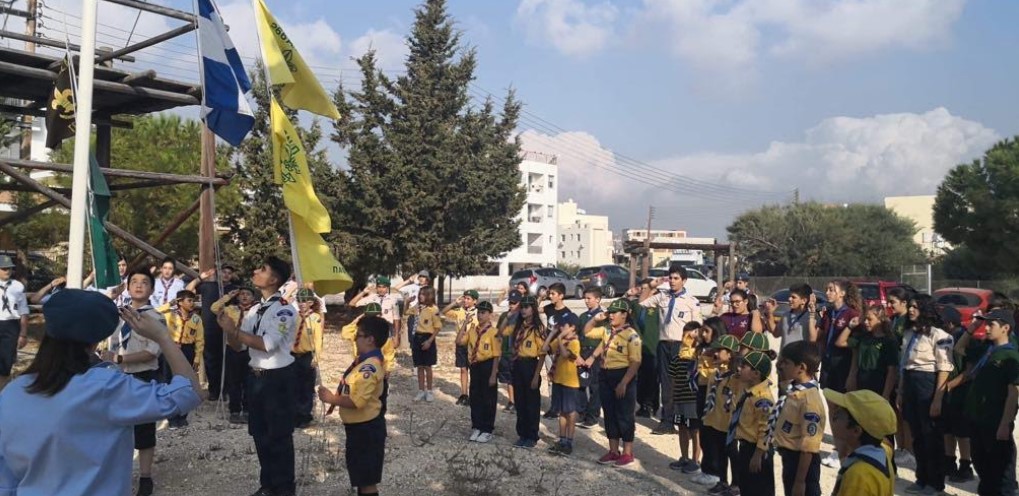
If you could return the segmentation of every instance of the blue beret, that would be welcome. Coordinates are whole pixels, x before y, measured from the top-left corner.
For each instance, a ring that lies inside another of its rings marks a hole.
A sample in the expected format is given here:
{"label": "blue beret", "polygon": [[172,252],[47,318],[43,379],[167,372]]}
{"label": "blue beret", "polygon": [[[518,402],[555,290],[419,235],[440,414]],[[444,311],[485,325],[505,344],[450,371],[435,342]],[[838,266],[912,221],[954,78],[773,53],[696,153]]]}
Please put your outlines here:
{"label": "blue beret", "polygon": [[46,333],[50,337],[89,344],[99,343],[111,335],[118,325],[120,318],[118,308],[109,297],[99,292],[76,289],[64,289],[55,294],[43,305]]}

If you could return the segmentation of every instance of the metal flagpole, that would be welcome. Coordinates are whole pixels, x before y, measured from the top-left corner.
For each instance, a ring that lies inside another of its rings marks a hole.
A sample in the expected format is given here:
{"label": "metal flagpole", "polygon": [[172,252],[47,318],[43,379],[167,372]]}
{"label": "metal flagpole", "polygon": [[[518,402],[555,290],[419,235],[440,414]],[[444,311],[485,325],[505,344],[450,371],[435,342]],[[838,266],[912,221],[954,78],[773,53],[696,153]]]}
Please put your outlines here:
{"label": "metal flagpole", "polygon": [[82,282],[87,195],[88,185],[92,103],[98,0],[82,0],[81,35],[78,80],[79,84],[76,96],[75,140],[69,238],[68,243],[68,258],[66,282],[68,288],[81,288]]}

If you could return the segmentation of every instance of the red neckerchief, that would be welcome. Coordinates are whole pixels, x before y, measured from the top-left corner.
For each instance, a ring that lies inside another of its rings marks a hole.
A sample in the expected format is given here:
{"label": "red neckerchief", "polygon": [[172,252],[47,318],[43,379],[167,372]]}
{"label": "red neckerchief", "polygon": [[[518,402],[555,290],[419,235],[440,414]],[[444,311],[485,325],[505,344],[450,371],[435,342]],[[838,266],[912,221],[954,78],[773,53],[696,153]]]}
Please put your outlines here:
{"label": "red neckerchief", "polygon": [[473,348],[469,356],[470,357],[469,362],[472,363],[476,363],[477,352],[478,352],[482,339],[482,336],[492,327],[491,322],[487,322],[484,327],[478,326],[475,331],[477,338]]}
{"label": "red neckerchief", "polygon": [[159,303],[165,304],[167,300],[168,290],[173,284],[174,279],[172,276],[170,279],[170,283],[168,284],[161,278],[159,279],[162,284],[164,289],[164,293],[162,297],[162,301]]}
{"label": "red neckerchief", "polygon": [[610,351],[612,342],[613,342],[614,338],[620,334],[624,331],[630,328],[628,324],[624,324],[619,330],[613,329],[610,331],[610,335],[606,344],[605,354],[603,352],[603,360],[607,359],[608,352]]}
{"label": "red neckerchief", "polygon": [[173,310],[173,313],[177,316],[179,324],[179,335],[177,340],[177,344],[181,345],[183,340],[185,328],[185,320],[183,316],[182,310],[178,307]]}
{"label": "red neckerchief", "polygon": [[[549,374],[550,380],[554,377],[557,366],[558,360],[561,354],[560,351],[561,346],[557,346],[557,348],[553,356],[552,364],[549,369]],[[573,337],[567,338],[557,338],[564,343],[568,343],[579,338],[575,334]]]}
{"label": "red neckerchief", "polygon": [[525,337],[529,330],[533,329],[533,324],[529,327],[525,322],[521,326],[520,330],[515,333],[513,342],[514,350],[512,358],[515,360],[520,357],[519,356],[520,349]]}
{"label": "red neckerchief", "polygon": [[302,336],[306,321],[310,314],[306,315],[302,313],[300,315],[300,319],[293,347],[293,350],[296,351],[301,341]]}

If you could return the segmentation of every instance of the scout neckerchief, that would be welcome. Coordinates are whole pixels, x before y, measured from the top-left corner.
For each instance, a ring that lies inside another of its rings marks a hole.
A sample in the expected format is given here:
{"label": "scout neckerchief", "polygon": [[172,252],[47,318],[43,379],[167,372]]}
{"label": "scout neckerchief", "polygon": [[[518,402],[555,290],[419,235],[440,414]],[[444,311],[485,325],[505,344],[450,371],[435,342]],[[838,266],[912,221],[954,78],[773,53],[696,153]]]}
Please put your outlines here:
{"label": "scout neckerchief", "polygon": [[720,367],[716,372],[710,388],[706,398],[705,408],[702,414],[706,415],[714,409],[716,401],[717,388],[724,379],[732,375],[732,372],[723,372]]}
{"label": "scout neckerchief", "polygon": [[469,358],[469,363],[476,363],[477,353],[481,344],[483,335],[491,328],[491,322],[487,322],[484,327],[478,325],[475,330],[476,336],[476,340],[473,347],[470,351]]}
{"label": "scout neckerchief", "polygon": [[912,350],[915,345],[920,333],[915,329],[912,330],[912,335],[900,359],[899,369],[900,375],[904,372]]}
{"label": "scout neckerchief", "polygon": [[[802,331],[802,326],[801,322],[804,316],[808,315],[809,309],[805,308],[799,315],[793,318],[793,312],[790,310],[786,317],[786,334],[791,333],[793,329],[796,325],[801,325],[801,329]],[[806,340],[808,336],[801,332],[802,339]]]}
{"label": "scout neckerchief", "polygon": [[7,293],[8,288],[10,287],[12,283],[10,279],[9,279],[0,286],[0,292],[3,292],[0,295],[0,311],[6,312],[13,315],[10,306],[10,302]]}
{"label": "scout neckerchief", "polygon": [[828,323],[826,345],[826,349],[825,353],[827,357],[831,356],[832,345],[835,339],[835,329],[840,318],[849,308],[847,305],[843,304],[840,308],[833,313]]}
{"label": "scout neckerchief", "polygon": [[[126,321],[122,321],[122,324],[119,336],[119,340],[116,348],[111,350],[115,353],[119,350],[126,350],[127,345],[132,335],[132,329]],[[146,304],[135,310],[140,314],[152,309],[152,305]]]}
{"label": "scout neckerchief", "polygon": [[[879,470],[883,476],[887,477],[891,475],[889,469],[889,461],[883,447],[866,445],[859,447],[847,457],[838,473],[834,490],[832,494],[838,494],[844,473],[854,464],[858,462],[863,462],[868,464]],[[891,466],[894,472],[894,462]]]}
{"label": "scout neckerchief", "polygon": [[985,353],[971,370],[966,375],[967,379],[972,380],[978,373],[988,362],[992,354],[1000,350],[1008,350],[1017,348],[1014,344],[1009,342],[1004,344],[990,346]]}
{"label": "scout neckerchief", "polygon": [[774,439],[775,430],[777,421],[786,402],[792,393],[818,387],[817,381],[812,380],[805,383],[798,383],[792,382],[787,386],[785,395],[781,396],[769,415],[767,423],[767,429],[765,439],[765,445],[770,448]]}
{"label": "scout neckerchief", "polygon": [[627,324],[625,324],[617,330],[616,328],[611,329],[609,337],[606,343],[606,348],[603,354],[603,360],[606,360],[608,354],[611,350],[614,339],[620,334],[631,327]]}
{"label": "scout neckerchief", "polygon": [[177,344],[180,345],[182,344],[186,326],[186,322],[184,318],[181,310],[179,306],[171,312],[177,317],[179,325],[179,335],[177,340]]}
{"label": "scout neckerchief", "polygon": [[171,277],[168,283],[163,278],[159,278],[160,283],[162,284],[163,290],[162,299],[159,303],[164,304],[167,302],[167,298],[170,288],[173,284],[175,278]]}
{"label": "scout neckerchief", "polygon": [[[553,355],[552,363],[549,369],[549,375],[551,381],[554,376],[557,368],[557,363],[559,358],[561,354],[558,346],[557,349]],[[574,340],[579,339],[575,336],[568,338],[559,338],[563,343],[568,343]]]}
{"label": "scout neckerchief", "polygon": [[[513,352],[512,359],[515,360],[519,358],[520,349],[523,342],[524,342],[527,335],[535,326],[534,324],[528,324],[526,321],[522,322],[518,321],[519,329],[513,335]],[[532,315],[532,321],[533,323],[537,316]]]}
{"label": "scout neckerchief", "polygon": [[670,298],[667,311],[664,322],[664,325],[668,326],[671,322],[675,304],[677,298],[686,294],[686,290],[685,287],[682,291],[676,292],[670,290],[668,294]]}
{"label": "scout neckerchief", "polygon": [[257,319],[253,330],[255,335],[261,336],[260,328],[260,324],[264,315],[273,304],[277,302],[282,302],[281,294],[277,293],[267,300],[261,302],[259,309],[257,311]]}
{"label": "scout neckerchief", "polygon": [[741,413],[746,401],[751,395],[750,389],[747,389],[741,396],[732,415],[729,424],[726,439],[726,446],[729,446],[735,439]]}
{"label": "scout neckerchief", "polygon": [[308,319],[311,315],[311,313],[306,315],[301,312],[299,324],[297,328],[296,338],[295,338],[293,350],[296,352],[301,342],[303,331],[304,328]]}

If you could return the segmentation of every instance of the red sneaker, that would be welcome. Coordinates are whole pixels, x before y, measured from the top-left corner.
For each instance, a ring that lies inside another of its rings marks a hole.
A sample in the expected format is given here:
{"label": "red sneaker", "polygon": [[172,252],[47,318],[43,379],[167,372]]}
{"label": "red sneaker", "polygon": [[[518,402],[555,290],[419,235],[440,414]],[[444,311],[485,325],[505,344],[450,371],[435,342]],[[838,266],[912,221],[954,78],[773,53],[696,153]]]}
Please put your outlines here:
{"label": "red sneaker", "polygon": [[623,454],[619,455],[615,463],[615,467],[622,467],[631,464],[636,460],[632,454]]}
{"label": "red sneaker", "polygon": [[617,452],[608,452],[596,462],[603,465],[610,465],[616,463],[620,458],[620,454]]}

